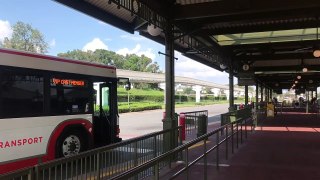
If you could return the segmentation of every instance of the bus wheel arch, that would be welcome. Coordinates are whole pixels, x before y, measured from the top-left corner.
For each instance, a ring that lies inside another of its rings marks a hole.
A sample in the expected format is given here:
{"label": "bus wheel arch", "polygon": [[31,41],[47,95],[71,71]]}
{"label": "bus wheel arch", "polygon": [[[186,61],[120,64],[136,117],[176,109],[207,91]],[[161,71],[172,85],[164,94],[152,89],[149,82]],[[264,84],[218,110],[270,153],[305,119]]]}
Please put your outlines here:
{"label": "bus wheel arch", "polygon": [[90,137],[88,133],[83,126],[79,125],[70,125],[64,128],[64,129],[58,138],[55,145],[55,158],[66,157],[71,156],[69,155],[77,154],[84,151],[88,150],[91,146]]}

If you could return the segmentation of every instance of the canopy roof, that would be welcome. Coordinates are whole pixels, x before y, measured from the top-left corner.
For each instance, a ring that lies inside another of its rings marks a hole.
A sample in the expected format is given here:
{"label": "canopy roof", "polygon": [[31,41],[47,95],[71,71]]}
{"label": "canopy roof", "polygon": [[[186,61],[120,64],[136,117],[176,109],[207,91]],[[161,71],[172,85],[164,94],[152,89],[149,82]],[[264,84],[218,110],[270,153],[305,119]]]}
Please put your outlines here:
{"label": "canopy roof", "polygon": [[[319,33],[320,21],[320,4],[318,0],[261,0],[257,1],[245,0],[79,0],[75,1],[65,0],[55,0],[130,33],[137,31],[144,36],[164,44],[165,38],[164,34],[169,23],[173,24],[175,50],[179,51],[186,56],[221,71],[220,64],[226,65],[228,73],[232,68],[240,83],[250,77],[270,88],[275,90],[290,89],[296,80],[298,81],[294,88],[306,88],[312,90],[320,84],[320,59],[313,56],[313,51],[320,47]],[[150,23],[164,30],[159,36],[151,36],[147,31],[147,27]],[[304,67],[308,68],[308,72],[301,72]],[[301,75],[301,79],[296,78]]]}

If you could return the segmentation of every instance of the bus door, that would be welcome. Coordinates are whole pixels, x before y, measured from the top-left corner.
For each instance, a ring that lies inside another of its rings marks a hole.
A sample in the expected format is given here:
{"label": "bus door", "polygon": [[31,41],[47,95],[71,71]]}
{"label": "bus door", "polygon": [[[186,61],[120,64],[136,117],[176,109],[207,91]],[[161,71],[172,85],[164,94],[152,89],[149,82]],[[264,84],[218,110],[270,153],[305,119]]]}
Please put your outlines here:
{"label": "bus door", "polygon": [[95,87],[94,108],[93,126],[93,130],[95,145],[99,147],[102,146],[109,144],[113,142],[114,142],[116,128],[115,127],[116,118],[117,114],[115,113],[114,112],[116,103],[113,99],[115,95],[113,91],[115,91],[114,90],[111,83],[95,83]]}

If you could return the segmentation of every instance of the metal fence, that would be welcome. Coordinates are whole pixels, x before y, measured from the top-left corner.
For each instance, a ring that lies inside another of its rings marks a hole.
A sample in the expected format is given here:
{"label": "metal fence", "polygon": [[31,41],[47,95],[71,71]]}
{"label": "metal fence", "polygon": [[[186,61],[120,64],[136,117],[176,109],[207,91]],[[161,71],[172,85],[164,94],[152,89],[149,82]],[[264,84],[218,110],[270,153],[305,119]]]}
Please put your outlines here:
{"label": "metal fence", "polygon": [[[77,179],[109,179],[144,163],[152,159],[161,155],[169,150],[165,146],[164,137],[181,132],[181,127],[177,127],[172,129],[156,132],[143,136],[107,146],[95,149],[67,158],[58,159],[50,162],[40,164],[33,167],[24,169],[8,174],[0,175],[0,179],[10,180],[9,179],[17,180],[15,179],[24,180],[35,180]],[[156,173],[154,167],[150,167],[135,175],[135,178],[142,178]],[[162,161],[158,168],[165,166],[171,162],[167,161]],[[178,138],[182,136],[175,136]],[[179,141],[181,144],[181,139]]]}
{"label": "metal fence", "polygon": [[204,116],[208,117],[208,110],[204,110],[202,111],[185,112],[179,114],[184,114],[185,116],[185,126],[186,126],[185,130],[186,134],[191,134],[197,132],[198,126],[198,117],[202,115],[206,115]]}
{"label": "metal fence", "polygon": [[[134,168],[128,171],[118,175],[110,179],[129,179],[133,177],[137,174],[151,167],[154,167],[156,173],[154,175],[154,179],[159,179],[160,172],[159,168],[159,164],[169,157],[175,154],[180,153],[184,154],[184,164],[179,168],[175,168],[176,172],[169,177],[165,177],[165,179],[173,179],[181,175],[187,176],[183,179],[188,179],[190,171],[191,166],[195,165],[197,162],[202,161],[204,169],[203,173],[204,179],[207,179],[207,169],[210,164],[212,164],[212,161],[208,162],[209,155],[215,156],[215,161],[217,170],[219,167],[220,160],[221,147],[224,142],[225,148],[223,149],[225,154],[225,158],[228,159],[228,153],[234,153],[234,148],[239,146],[239,144],[243,142],[243,137],[247,138],[247,134],[248,130],[253,131],[253,126],[252,121],[248,121],[247,119],[240,119],[235,121],[218,128],[211,132],[202,136],[174,149],[167,152],[151,160],[140,166]],[[190,161],[189,152],[192,146],[203,141],[203,154]],[[209,140],[215,140],[211,147],[209,145]],[[215,149],[215,154],[212,153]]]}
{"label": "metal fence", "polygon": [[246,108],[241,109],[230,112],[225,113],[220,115],[221,117],[221,126],[222,126],[231,122],[236,121],[236,120],[242,118],[240,119],[251,118],[252,116],[252,109],[250,107],[246,107]]}

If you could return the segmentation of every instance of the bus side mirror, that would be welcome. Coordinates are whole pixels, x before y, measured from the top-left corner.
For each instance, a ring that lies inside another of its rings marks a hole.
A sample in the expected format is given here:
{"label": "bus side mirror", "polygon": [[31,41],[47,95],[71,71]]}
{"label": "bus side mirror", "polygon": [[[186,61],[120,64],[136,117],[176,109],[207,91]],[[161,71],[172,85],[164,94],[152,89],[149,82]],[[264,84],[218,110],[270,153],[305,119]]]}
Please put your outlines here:
{"label": "bus side mirror", "polygon": [[124,87],[127,91],[131,89],[131,84],[129,80],[129,78],[119,77],[118,78],[118,82],[123,83],[125,83],[125,86]]}
{"label": "bus side mirror", "polygon": [[128,82],[127,83],[125,86],[125,88],[127,91],[131,89],[131,84],[132,83]]}

